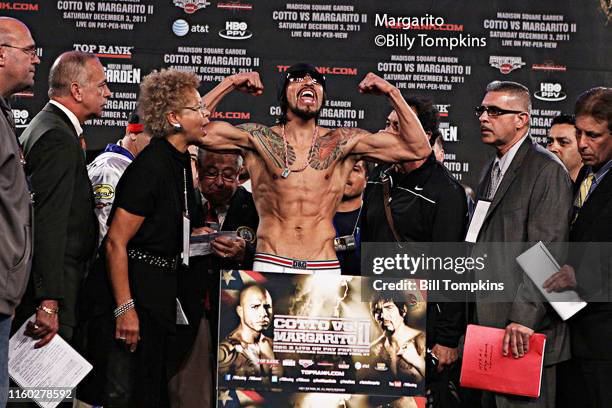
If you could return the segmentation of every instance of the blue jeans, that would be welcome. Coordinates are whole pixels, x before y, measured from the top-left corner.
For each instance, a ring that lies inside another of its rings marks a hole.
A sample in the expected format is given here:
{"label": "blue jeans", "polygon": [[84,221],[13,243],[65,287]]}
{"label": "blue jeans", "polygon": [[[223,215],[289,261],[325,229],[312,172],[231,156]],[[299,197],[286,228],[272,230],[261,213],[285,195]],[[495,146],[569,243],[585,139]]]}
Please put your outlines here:
{"label": "blue jeans", "polygon": [[9,383],[8,366],[8,348],[10,331],[12,320],[11,316],[2,314],[0,314],[0,407],[5,407],[7,403]]}

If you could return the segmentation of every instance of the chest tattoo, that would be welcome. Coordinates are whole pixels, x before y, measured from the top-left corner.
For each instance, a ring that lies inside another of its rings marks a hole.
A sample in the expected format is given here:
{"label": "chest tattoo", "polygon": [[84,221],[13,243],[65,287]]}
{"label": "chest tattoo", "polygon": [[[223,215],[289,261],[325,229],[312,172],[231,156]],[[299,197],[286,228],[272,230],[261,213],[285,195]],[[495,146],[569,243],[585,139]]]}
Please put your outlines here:
{"label": "chest tattoo", "polygon": [[344,128],[340,128],[326,134],[318,138],[315,144],[313,155],[313,159],[311,163],[311,167],[317,170],[324,170],[330,167],[332,163],[344,154],[347,144],[354,134],[353,129]]}
{"label": "chest tattoo", "polygon": [[[285,154],[284,145],[282,137],[266,126],[258,124],[253,124],[249,123],[236,126],[247,132],[261,144],[262,148],[262,153],[270,159],[275,166],[281,169],[285,167]],[[294,163],[296,159],[295,151],[291,145],[288,145],[287,150],[287,160],[290,165]]]}

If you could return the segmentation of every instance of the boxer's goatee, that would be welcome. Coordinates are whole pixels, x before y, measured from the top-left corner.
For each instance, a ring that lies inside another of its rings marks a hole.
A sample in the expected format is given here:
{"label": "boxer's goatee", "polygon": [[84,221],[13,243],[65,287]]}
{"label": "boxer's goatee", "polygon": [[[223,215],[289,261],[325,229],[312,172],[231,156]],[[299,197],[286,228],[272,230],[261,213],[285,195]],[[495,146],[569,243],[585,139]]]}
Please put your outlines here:
{"label": "boxer's goatee", "polygon": [[298,117],[303,120],[307,120],[311,119],[316,118],[319,116],[320,109],[312,110],[308,110],[297,108],[290,108],[293,113]]}

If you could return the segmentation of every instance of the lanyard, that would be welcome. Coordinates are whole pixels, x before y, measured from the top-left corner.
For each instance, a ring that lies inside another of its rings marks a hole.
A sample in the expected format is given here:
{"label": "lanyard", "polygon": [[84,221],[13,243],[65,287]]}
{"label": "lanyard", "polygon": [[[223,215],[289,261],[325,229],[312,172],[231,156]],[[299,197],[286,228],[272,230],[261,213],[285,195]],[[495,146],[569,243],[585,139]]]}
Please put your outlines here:
{"label": "lanyard", "polygon": [[[363,206],[363,193],[362,195],[362,199],[358,214],[356,219],[355,222],[351,235],[354,236],[357,230],[361,215]],[[333,225],[335,230],[336,230],[336,236],[338,237],[339,235],[338,228],[335,220],[332,220]]]}
{"label": "lanyard", "polygon": [[182,262],[184,266],[189,266],[190,243],[190,238],[191,230],[190,225],[188,204],[187,197],[187,183],[186,170],[187,169],[183,168],[184,182],[184,210],[182,220],[182,240],[183,244],[182,257]]}
{"label": "lanyard", "polygon": [[183,168],[184,182],[184,213],[187,218],[189,218],[188,198],[187,193],[187,183],[186,170],[187,169]]}

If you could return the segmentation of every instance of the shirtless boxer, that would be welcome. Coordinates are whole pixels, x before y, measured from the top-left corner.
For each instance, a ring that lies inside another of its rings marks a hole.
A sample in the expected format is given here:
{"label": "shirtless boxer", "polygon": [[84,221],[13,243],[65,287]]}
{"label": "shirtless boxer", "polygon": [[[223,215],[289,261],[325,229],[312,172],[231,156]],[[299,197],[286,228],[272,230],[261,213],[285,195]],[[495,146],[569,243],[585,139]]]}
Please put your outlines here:
{"label": "shirtless boxer", "polygon": [[261,360],[274,360],[273,345],[273,340],[262,333],[271,325],[273,312],[271,296],[267,290],[261,287],[253,285],[245,287],[240,293],[238,305],[236,311],[240,319],[240,325],[227,336],[219,345],[219,375],[232,374],[242,376],[260,376],[279,375],[283,372],[279,366],[262,364]]}
{"label": "shirtless boxer", "polygon": [[[215,121],[207,125],[203,147],[212,150],[240,150],[244,156],[246,166],[252,180],[253,196],[260,218],[257,234],[257,252],[253,269],[260,271],[306,273],[310,271],[339,271],[334,245],[335,231],[331,221],[341,200],[347,178],[355,163],[362,159],[380,162],[397,162],[423,159],[431,153],[429,143],[417,117],[404,100],[399,90],[373,73],[369,73],[358,86],[361,93],[387,96],[398,115],[401,132],[395,135],[382,131],[375,134],[356,128],[344,128],[330,129],[317,126],[317,118],[323,104],[325,95],[325,78],[310,64],[297,64],[287,69],[280,97],[283,114],[279,124],[271,127],[250,123],[235,127],[225,122]],[[211,111],[225,95],[236,89],[259,96],[263,89],[257,72],[229,76],[203,98],[203,102]]]}
{"label": "shirtless boxer", "polygon": [[408,304],[403,302],[397,302],[391,299],[386,299],[382,297],[371,303],[371,310],[383,333],[371,346],[371,353],[378,356],[389,365],[392,373],[396,378],[408,379],[415,382],[423,381],[425,374],[425,354],[426,348],[425,333],[406,324],[406,316],[408,312]]}

